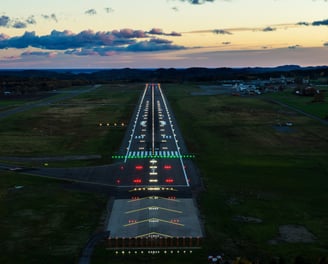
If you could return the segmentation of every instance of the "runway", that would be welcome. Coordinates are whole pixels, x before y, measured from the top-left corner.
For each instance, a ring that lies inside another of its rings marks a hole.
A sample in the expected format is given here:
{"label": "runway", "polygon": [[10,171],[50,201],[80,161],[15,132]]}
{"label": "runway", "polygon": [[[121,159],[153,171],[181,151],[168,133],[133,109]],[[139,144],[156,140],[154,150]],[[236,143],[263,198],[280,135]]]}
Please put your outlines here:
{"label": "runway", "polygon": [[[191,193],[191,185],[199,183],[191,159],[194,156],[188,153],[175,120],[159,83],[148,83],[145,87],[130,123],[124,141],[118,154],[113,157],[117,159],[117,172],[113,180],[117,187],[117,192],[106,230],[110,232],[109,246],[115,248],[135,248],[199,247],[203,234],[199,218],[198,210]],[[187,242],[181,238],[189,238]]]}

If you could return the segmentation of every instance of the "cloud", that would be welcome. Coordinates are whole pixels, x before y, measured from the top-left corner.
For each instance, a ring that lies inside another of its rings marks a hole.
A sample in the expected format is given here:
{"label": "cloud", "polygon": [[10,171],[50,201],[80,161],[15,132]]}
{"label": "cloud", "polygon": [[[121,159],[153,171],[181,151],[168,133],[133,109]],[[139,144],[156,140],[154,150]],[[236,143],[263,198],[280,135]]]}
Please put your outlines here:
{"label": "cloud", "polygon": [[86,10],[85,13],[85,14],[90,15],[96,15],[97,13],[98,12],[94,9],[88,9],[90,10]]}
{"label": "cloud", "polygon": [[178,12],[179,11],[178,7],[174,6],[176,7],[172,7],[172,10]]}
{"label": "cloud", "polygon": [[295,25],[304,26],[308,26],[311,24],[307,22],[299,22]]}
{"label": "cloud", "polygon": [[151,29],[148,33],[150,34],[163,35],[164,34],[162,29],[156,28]]}
{"label": "cloud", "polygon": [[21,21],[17,21],[13,23],[12,27],[18,29],[26,28],[27,26],[28,25],[24,22]]}
{"label": "cloud", "polygon": [[115,55],[117,52],[111,49],[103,47],[99,48],[87,49],[82,48],[78,49],[67,50],[64,54],[68,55],[81,56],[104,56],[106,57]]}
{"label": "cloud", "polygon": [[214,31],[213,29],[213,33],[218,34],[222,34],[225,35],[223,34],[232,35],[232,33],[226,30],[219,29],[215,29]]}
{"label": "cloud", "polygon": [[[129,29],[123,29],[104,32],[95,32],[91,30],[82,31],[76,34],[68,30],[62,31],[53,30],[49,35],[38,36],[34,31],[30,32],[26,31],[22,36],[10,37],[0,33],[0,49],[14,48],[18,49],[22,49],[30,47],[45,50],[50,50],[63,51],[67,54],[82,56],[91,55],[99,55],[104,56],[113,55],[114,52],[121,52],[130,51],[134,52],[145,51],[176,50],[183,49],[183,46],[178,46],[173,44],[172,41],[160,38],[153,38],[145,31]],[[47,55],[47,52],[33,53],[29,52],[23,55]],[[154,30],[159,33],[162,32],[162,36],[166,34],[160,29]],[[149,40],[137,41],[144,38],[150,38]]]}
{"label": "cloud", "polygon": [[174,31],[173,31],[170,33],[165,35],[168,36],[182,36],[182,34]]}
{"label": "cloud", "polygon": [[104,47],[106,46],[99,46],[92,48],[78,48],[65,51],[65,54],[80,56],[112,56],[118,53],[127,52],[148,52],[174,50],[178,50],[185,49],[185,47],[172,44],[172,41],[164,39],[152,38],[153,39],[137,42],[135,41],[127,45],[110,46]]}
{"label": "cloud", "polygon": [[300,45],[296,44],[298,45],[293,45],[288,47],[288,49],[295,49],[301,47],[301,45]]}
{"label": "cloud", "polygon": [[182,2],[189,2],[191,4],[195,5],[199,5],[204,4],[208,2],[213,2],[216,0],[179,0]]}
{"label": "cloud", "polygon": [[126,46],[107,47],[83,48],[79,48],[65,51],[65,54],[79,56],[112,56],[118,53],[127,52],[146,52],[165,51],[180,50],[185,49],[185,47],[176,45],[172,45],[171,41],[160,39],[152,39],[150,40],[136,42]]}
{"label": "cloud", "polygon": [[41,56],[51,58],[55,57],[58,54],[55,52],[48,52],[36,51],[30,52],[32,51],[26,51],[21,54],[22,57],[33,56]]}
{"label": "cloud", "polygon": [[328,47],[328,42],[325,42],[323,45]]}
{"label": "cloud", "polygon": [[265,28],[255,27],[238,27],[222,29],[200,30],[196,30],[187,32],[183,32],[185,33],[194,34],[207,33],[224,34],[231,35],[237,32],[245,32],[249,31],[252,32],[259,31],[266,32],[275,31],[278,29],[285,29],[292,26],[296,27],[296,25],[294,24],[277,24],[273,26],[269,26]]}
{"label": "cloud", "polygon": [[171,44],[172,42],[172,41],[164,39],[154,38],[153,38],[148,41],[154,43],[159,44]]}
{"label": "cloud", "polygon": [[148,32],[149,34],[156,35],[172,36],[181,36],[181,33],[174,32],[174,31],[170,33],[164,33],[162,29],[156,28],[154,28],[149,31]]}
{"label": "cloud", "polygon": [[10,18],[7,16],[2,15],[0,18],[0,27],[6,27],[8,26],[10,22]]}
{"label": "cloud", "polygon": [[10,61],[18,60],[22,58],[20,56],[12,55],[10,56],[4,56],[3,59],[0,59],[0,61],[3,60]]}
{"label": "cloud", "polygon": [[176,45],[172,45],[171,42],[160,41],[157,39],[153,39],[149,40],[148,42],[148,40],[135,43],[136,44],[129,45],[126,49],[127,51],[140,52],[151,52],[155,51],[174,50],[178,50],[185,49],[185,47]]}
{"label": "cloud", "polygon": [[83,49],[75,49],[66,51],[65,54],[71,55],[82,56],[93,56],[98,55],[100,54],[92,49],[87,49],[81,48]]}
{"label": "cloud", "polygon": [[114,9],[113,9],[109,7],[105,8],[104,9],[106,13],[110,13],[114,12]]}
{"label": "cloud", "polygon": [[48,35],[41,36],[37,36],[35,32],[26,32],[21,36],[9,38],[2,41],[0,41],[0,49],[9,48],[25,48],[29,46],[39,48],[45,49],[62,50],[74,48],[93,46],[102,45],[106,46],[109,45],[113,46],[124,45],[134,43],[134,38],[146,37],[147,35],[142,31],[135,31],[128,29],[124,29],[119,31],[105,32],[96,32],[89,30],[82,31],[78,34],[74,34],[70,31],[58,31],[54,30]]}
{"label": "cloud", "polygon": [[328,19],[325,19],[327,20],[315,21],[311,24],[314,26],[328,25]]}
{"label": "cloud", "polygon": [[147,37],[147,33],[146,32],[141,30],[126,29],[122,29],[120,30],[114,30],[110,33],[113,34],[115,37],[120,38],[125,38],[123,39],[132,38],[143,38]]}
{"label": "cloud", "polygon": [[28,24],[36,24],[36,20],[35,20],[34,16],[32,16],[28,17],[25,21],[23,21],[16,19],[11,19],[10,17],[3,15],[0,18],[0,27],[8,27],[18,29],[26,28]]}
{"label": "cloud", "polygon": [[232,43],[230,42],[222,42],[223,45],[230,45]]}
{"label": "cloud", "polygon": [[34,16],[33,15],[29,17],[28,17],[25,22],[28,24],[32,25],[36,24],[36,21]]}
{"label": "cloud", "polygon": [[273,28],[269,26],[270,27],[267,27],[261,30],[264,32],[271,32],[276,30],[276,28]]}
{"label": "cloud", "polygon": [[53,21],[58,22],[57,18],[55,14],[51,14],[50,16],[52,20],[55,20]]}
{"label": "cloud", "polygon": [[[0,27],[5,27],[19,29],[26,28],[28,27],[26,26],[38,24],[34,15],[31,15],[25,19],[10,18],[10,17],[3,15],[1,16],[0,17]],[[49,15],[47,14],[41,14],[42,19],[51,20],[58,22],[58,20],[55,14],[54,13]]]}
{"label": "cloud", "polygon": [[56,22],[58,22],[57,16],[53,13],[49,15],[45,14],[40,15],[45,19],[48,20],[52,20]]}

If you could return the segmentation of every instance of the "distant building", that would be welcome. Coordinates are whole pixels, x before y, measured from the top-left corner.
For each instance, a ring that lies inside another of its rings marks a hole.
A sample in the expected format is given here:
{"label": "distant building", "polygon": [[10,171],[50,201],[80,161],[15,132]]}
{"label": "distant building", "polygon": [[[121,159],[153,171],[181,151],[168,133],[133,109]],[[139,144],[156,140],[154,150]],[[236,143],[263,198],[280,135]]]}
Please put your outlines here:
{"label": "distant building", "polygon": [[257,86],[253,84],[249,84],[239,83],[234,85],[234,88],[237,93],[246,94],[261,94],[261,93]]}

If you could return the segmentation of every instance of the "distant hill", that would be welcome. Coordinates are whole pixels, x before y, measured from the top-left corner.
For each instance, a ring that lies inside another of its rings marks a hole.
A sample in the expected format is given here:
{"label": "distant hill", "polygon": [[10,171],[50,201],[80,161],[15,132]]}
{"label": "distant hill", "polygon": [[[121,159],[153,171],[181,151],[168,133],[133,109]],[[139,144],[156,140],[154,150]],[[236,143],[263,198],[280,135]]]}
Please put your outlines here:
{"label": "distant hill", "polygon": [[287,77],[300,77],[304,76],[312,78],[320,77],[328,77],[328,66],[301,67],[297,65],[285,65],[276,67],[220,68],[209,68],[195,67],[182,69],[174,68],[142,69],[133,69],[129,68],[117,69],[59,69],[37,70],[0,70],[0,84],[19,82],[33,82],[36,87],[42,82],[45,91],[50,87],[54,87],[54,80],[69,86],[97,83],[106,83],[115,81],[136,82],[183,82],[187,81],[200,82],[206,82],[236,79],[240,80],[263,79],[261,78],[279,77],[283,75]]}

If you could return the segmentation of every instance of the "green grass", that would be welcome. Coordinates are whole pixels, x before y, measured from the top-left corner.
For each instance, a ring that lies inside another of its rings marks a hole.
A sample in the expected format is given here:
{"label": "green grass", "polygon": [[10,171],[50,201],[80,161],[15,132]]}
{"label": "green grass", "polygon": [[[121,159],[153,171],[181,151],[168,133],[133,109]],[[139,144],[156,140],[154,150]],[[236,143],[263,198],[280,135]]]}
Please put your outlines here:
{"label": "green grass", "polygon": [[113,85],[107,86],[103,86],[92,92],[79,95],[77,97],[66,100],[56,104],[45,107],[35,108],[29,111],[11,116],[1,121],[0,134],[0,156],[41,156],[85,154],[99,154],[109,156],[117,150],[118,142],[121,142],[126,128],[109,128],[106,126],[100,127],[98,123],[128,123],[139,94],[136,90],[144,86],[132,85],[133,89],[129,86]]}
{"label": "green grass", "polygon": [[324,118],[328,116],[328,102],[327,95],[328,89],[326,89],[326,95],[325,102],[313,102],[313,97],[303,96],[301,96],[293,94],[291,90],[288,90],[284,92],[271,94],[270,97],[277,100],[303,111],[316,116],[320,118]]}
{"label": "green grass", "polygon": [[[291,260],[300,254],[314,258],[328,254],[328,250],[325,246],[328,242],[328,214],[323,204],[328,202],[327,186],[328,182],[328,141],[328,129],[315,121],[257,98],[240,98],[225,96],[211,96],[179,98],[172,96],[174,110],[187,143],[198,155],[197,163],[203,175],[206,191],[201,196],[201,212],[206,220],[205,224],[208,238],[204,248],[212,249],[217,248],[233,256],[262,257],[269,259],[278,255],[282,255]],[[268,241],[278,236],[278,227],[287,224],[295,224],[304,226],[318,237],[317,243],[295,245],[286,243],[275,246],[269,245]],[[278,112],[280,119],[292,120],[294,124],[292,131],[287,133],[279,132],[275,127]],[[258,217],[264,221],[260,224],[251,224],[235,222],[231,219],[237,215]],[[228,202],[236,199],[236,204]]]}
{"label": "green grass", "polygon": [[[0,263],[45,263],[73,263],[77,262],[80,252],[91,234],[96,230],[100,223],[100,217],[105,210],[106,198],[97,194],[83,193],[66,189],[60,181],[56,181],[17,174],[0,172],[0,244],[1,248]],[[15,186],[25,186],[20,189],[15,189]]]}
{"label": "green grass", "polygon": [[13,106],[17,106],[23,104],[27,102],[27,100],[7,100],[1,99],[0,102],[0,109],[1,111],[4,107]]}

